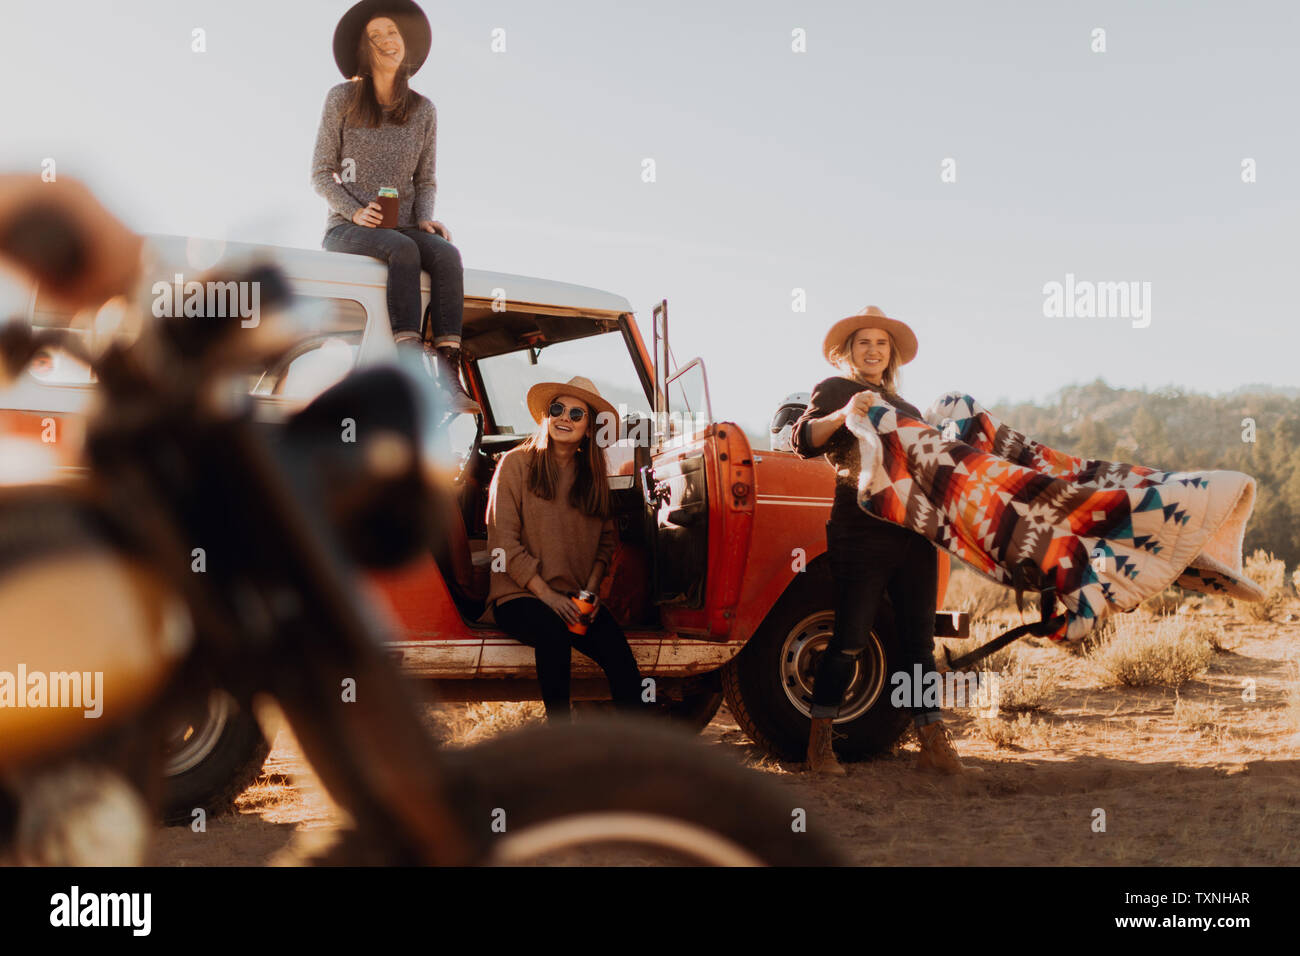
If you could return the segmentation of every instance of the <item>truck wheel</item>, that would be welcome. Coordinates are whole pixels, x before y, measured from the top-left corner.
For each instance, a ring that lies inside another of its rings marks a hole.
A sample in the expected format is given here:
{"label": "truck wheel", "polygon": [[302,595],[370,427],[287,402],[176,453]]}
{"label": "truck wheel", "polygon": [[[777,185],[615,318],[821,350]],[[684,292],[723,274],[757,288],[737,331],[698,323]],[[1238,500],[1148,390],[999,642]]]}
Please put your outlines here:
{"label": "truck wheel", "polygon": [[168,824],[191,823],[193,811],[202,807],[210,817],[229,810],[237,796],[258,778],[270,748],[252,714],[240,708],[234,699],[223,690],[210,693],[205,707],[178,719],[165,740],[163,814]]}
{"label": "truck wheel", "polygon": [[[719,865],[760,864],[781,866],[834,865],[842,862],[814,831],[796,832],[790,821],[800,799],[784,787],[706,747],[675,729],[642,719],[612,718],[595,724],[531,728],[445,754],[448,798],[483,863],[507,865],[535,864],[579,854],[620,852],[622,862],[628,862],[628,850],[670,855],[674,861]],[[596,861],[580,856],[586,866],[610,862],[603,855]]]}
{"label": "truck wheel", "polygon": [[[817,562],[797,577],[737,657],[722,669],[723,685],[729,707],[740,726],[754,742],[780,760],[799,761],[805,760],[810,729],[812,692],[817,665],[831,636],[834,616],[830,574],[825,562]],[[895,634],[892,612],[887,600],[882,603],[868,644],[858,663],[835,724],[834,749],[843,760],[861,760],[888,751],[910,725],[911,713],[891,705],[889,675],[897,668],[901,654]]]}

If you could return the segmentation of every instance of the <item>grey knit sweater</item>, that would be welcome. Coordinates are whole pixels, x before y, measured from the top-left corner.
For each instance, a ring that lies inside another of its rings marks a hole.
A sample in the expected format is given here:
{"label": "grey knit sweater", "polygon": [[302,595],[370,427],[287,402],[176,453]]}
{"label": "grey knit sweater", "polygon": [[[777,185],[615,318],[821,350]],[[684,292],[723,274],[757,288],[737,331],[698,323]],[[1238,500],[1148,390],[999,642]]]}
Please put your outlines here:
{"label": "grey knit sweater", "polygon": [[[311,184],[330,206],[326,231],[341,223],[350,223],[355,212],[377,197],[379,187],[396,186],[399,196],[399,227],[416,226],[419,221],[433,220],[435,196],[436,110],[430,99],[418,94],[405,126],[394,125],[385,115],[380,128],[343,127],[343,116],[354,81],[346,81],[331,88],[326,97],[313,155]],[[335,171],[344,179],[344,186],[333,181]]]}

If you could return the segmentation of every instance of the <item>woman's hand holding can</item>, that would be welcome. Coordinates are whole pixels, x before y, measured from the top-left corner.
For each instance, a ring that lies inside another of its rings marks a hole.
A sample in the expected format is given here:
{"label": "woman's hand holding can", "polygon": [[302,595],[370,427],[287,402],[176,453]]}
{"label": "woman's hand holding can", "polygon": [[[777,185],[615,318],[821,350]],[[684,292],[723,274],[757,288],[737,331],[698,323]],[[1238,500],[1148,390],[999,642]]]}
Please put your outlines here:
{"label": "woman's hand holding can", "polygon": [[355,225],[373,228],[379,226],[383,220],[382,209],[378,203],[372,201],[366,206],[360,209],[353,215],[352,220]]}

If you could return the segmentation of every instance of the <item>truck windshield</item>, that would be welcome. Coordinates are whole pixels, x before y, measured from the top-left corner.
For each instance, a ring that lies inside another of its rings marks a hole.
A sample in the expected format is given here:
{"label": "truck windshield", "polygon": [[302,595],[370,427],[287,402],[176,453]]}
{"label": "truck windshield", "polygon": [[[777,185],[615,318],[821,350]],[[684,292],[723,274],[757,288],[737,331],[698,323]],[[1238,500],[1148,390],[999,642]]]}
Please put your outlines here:
{"label": "truck windshield", "polygon": [[591,379],[601,395],[617,408],[622,419],[633,413],[649,416],[651,411],[626,342],[621,332],[616,331],[544,346],[535,365],[530,362],[530,350],[526,349],[479,360],[477,364],[498,429],[502,433],[530,434],[537,426],[527,409],[526,396],[531,385],[546,381],[564,382],[577,375]]}

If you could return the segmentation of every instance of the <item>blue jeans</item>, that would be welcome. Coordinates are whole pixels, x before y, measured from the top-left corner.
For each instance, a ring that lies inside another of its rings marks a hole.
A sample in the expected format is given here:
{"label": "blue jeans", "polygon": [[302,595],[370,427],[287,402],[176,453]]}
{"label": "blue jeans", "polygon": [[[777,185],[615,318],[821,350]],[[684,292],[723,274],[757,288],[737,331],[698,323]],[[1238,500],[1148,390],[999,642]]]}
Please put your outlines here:
{"label": "blue jeans", "polygon": [[413,226],[394,229],[373,228],[344,223],[329,229],[321,245],[327,250],[372,256],[388,264],[387,296],[390,322],[395,337],[402,333],[420,334],[422,330],[420,275],[422,269],[431,275],[432,342],[435,346],[460,344],[463,317],[463,268],[459,250],[439,235],[425,232]]}
{"label": "blue jeans", "polygon": [[[920,663],[923,680],[934,680],[926,676],[935,670],[934,639],[938,568],[935,546],[922,535],[896,524],[869,519],[873,524],[847,526],[834,521],[827,522],[828,557],[833,581],[834,618],[833,633],[815,675],[811,713],[814,718],[836,717],[859,657],[866,647],[883,594],[888,593],[903,659],[892,663],[912,680],[915,665]],[[942,719],[937,707],[914,706],[910,708],[917,727]],[[886,675],[885,694],[890,694],[891,675]]]}

